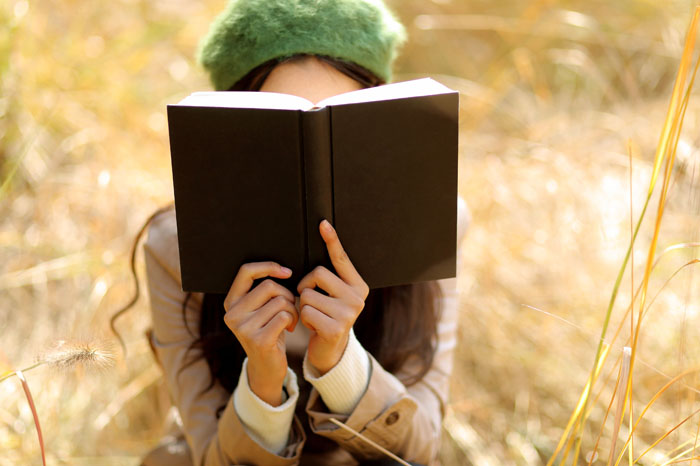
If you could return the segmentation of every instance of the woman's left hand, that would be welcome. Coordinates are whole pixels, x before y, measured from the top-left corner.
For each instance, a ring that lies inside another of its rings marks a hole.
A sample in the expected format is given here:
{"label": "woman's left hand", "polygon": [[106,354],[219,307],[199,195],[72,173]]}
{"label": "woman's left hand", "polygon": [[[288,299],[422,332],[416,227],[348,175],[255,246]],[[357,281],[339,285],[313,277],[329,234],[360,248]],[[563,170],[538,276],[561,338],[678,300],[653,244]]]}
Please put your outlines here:
{"label": "woman's left hand", "polygon": [[[323,375],[335,366],[341,358],[349,338],[349,333],[365,304],[365,300],[369,293],[369,287],[356,270],[342,246],[335,230],[325,219],[320,225],[320,233],[326,245],[332,263],[338,275],[320,265],[301,279],[297,287],[300,297],[299,307],[301,323],[311,330],[307,356],[310,363]],[[317,286],[329,294],[327,296],[313,289]]]}

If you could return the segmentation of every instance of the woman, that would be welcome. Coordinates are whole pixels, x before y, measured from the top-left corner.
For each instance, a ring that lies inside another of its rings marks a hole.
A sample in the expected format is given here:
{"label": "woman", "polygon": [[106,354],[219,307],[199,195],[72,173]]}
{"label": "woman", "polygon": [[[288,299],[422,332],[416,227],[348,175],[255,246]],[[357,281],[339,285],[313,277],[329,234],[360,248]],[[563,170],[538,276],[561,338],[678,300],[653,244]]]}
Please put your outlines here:
{"label": "woman", "polygon": [[[227,295],[187,294],[181,291],[177,235],[173,209],[153,217],[144,246],[153,324],[151,343],[164,372],[168,389],[181,418],[187,449],[179,453],[198,465],[256,464],[265,465],[321,464],[356,464],[386,457],[360,438],[340,429],[328,419],[333,417],[410,462],[433,465],[437,458],[441,422],[447,396],[457,320],[456,278],[370,291],[342,247],[341,239],[327,221],[318,226],[336,272],[320,267],[303,277],[292,277],[282,264],[263,262],[245,264],[239,270]],[[213,24],[200,49],[199,57],[217,90],[256,90],[300,95],[315,103],[329,96],[388,82],[396,49],[404,37],[402,27],[378,0],[308,0],[285,1],[233,0]],[[253,280],[267,277],[294,280],[298,297],[270,279],[253,287]],[[143,464],[174,464],[175,458],[157,459],[167,451],[162,449],[146,458]],[[466,229],[466,205],[460,200],[458,239]]]}

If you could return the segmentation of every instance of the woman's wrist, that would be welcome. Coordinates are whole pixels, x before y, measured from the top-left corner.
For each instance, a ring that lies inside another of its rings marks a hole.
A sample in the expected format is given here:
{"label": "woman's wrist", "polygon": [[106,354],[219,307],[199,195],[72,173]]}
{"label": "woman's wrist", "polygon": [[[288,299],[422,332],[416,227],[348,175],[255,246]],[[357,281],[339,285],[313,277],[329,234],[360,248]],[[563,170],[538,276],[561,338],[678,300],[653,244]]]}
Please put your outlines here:
{"label": "woman's wrist", "polygon": [[346,348],[340,360],[331,370],[324,374],[320,373],[317,368],[313,366],[308,358],[308,351],[303,363],[304,378],[312,384],[318,391],[329,410],[334,413],[347,414],[351,413],[365,392],[368,384],[371,370],[369,356],[351,330]]}
{"label": "woman's wrist", "polygon": [[288,367],[283,385],[286,390],[286,397],[283,391],[283,402],[278,406],[272,406],[253,392],[249,384],[247,375],[249,359],[245,357],[238,384],[233,393],[233,402],[236,413],[250,436],[258,443],[274,454],[280,454],[288,442],[296,405],[299,397],[299,392],[296,374]]}
{"label": "woman's wrist", "polygon": [[264,366],[253,362],[249,358],[247,366],[247,375],[248,384],[252,392],[262,400],[271,406],[276,407],[282,404],[282,390],[284,382],[284,378],[286,375],[286,371],[281,378],[272,376],[268,370],[266,371]]}
{"label": "woman's wrist", "polygon": [[326,348],[326,350],[322,357],[309,357],[309,361],[320,374],[321,375],[325,374],[335,367],[342,358],[349,340],[349,333],[346,333],[343,338],[334,346]]}

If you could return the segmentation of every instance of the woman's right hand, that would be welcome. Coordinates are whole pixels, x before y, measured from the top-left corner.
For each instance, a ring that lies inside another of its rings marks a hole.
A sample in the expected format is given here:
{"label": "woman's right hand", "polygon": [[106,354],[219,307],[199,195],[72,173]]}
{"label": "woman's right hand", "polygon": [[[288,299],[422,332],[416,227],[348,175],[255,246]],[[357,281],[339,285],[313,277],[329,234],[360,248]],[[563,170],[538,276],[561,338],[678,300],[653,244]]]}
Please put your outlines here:
{"label": "woman's right hand", "polygon": [[254,280],[268,276],[279,278],[290,278],[292,271],[274,262],[268,261],[246,263],[241,266],[224,301],[225,312],[224,321],[240,342],[248,357],[247,372],[248,382],[251,389],[257,396],[270,405],[278,407],[281,403],[282,387],[287,371],[286,349],[284,329],[293,331],[298,321],[298,313],[296,309],[294,296],[289,290],[270,279],[265,280],[251,290]]}

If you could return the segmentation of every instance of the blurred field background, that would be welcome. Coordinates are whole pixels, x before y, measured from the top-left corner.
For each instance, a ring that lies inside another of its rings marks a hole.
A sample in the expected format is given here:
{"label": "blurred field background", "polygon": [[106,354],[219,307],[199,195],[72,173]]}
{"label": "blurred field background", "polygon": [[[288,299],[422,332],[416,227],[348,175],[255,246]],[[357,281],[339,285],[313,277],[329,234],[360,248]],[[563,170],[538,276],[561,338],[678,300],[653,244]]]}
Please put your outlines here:
{"label": "blurred field background", "polygon": [[[635,222],[648,190],[654,151],[660,133],[694,2],[674,0],[540,0],[395,0],[390,3],[408,28],[409,40],[397,64],[396,81],[429,75],[462,92],[459,190],[472,212],[459,284],[463,292],[460,338],[455,364],[451,405],[446,418],[441,460],[447,465],[541,465],[550,457],[589,375],[612,286],[630,240],[630,179]],[[130,349],[125,360],[107,326],[111,314],[129,300],[134,287],[127,267],[133,237],[150,213],[172,199],[165,105],[210,85],[193,60],[195,45],[225,1],[129,0],[106,2],[71,0],[2,0],[0,10],[0,373],[28,366],[41,351],[58,341],[90,338],[112,345],[117,363],[108,371],[34,369],[26,374],[40,415],[50,464],[133,465],[168,432],[167,398],[143,332],[150,325],[146,297],[117,323]],[[672,376],[699,365],[700,283],[697,265],[683,268],[658,295],[646,318],[634,373],[635,414]],[[659,243],[659,252],[671,244],[700,241],[699,104],[693,95],[687,112]],[[0,383],[0,465],[42,464],[35,429],[19,380],[14,377]],[[698,408],[698,379],[695,372],[663,394],[641,422],[634,451],[642,450]],[[612,392],[629,323],[625,326],[601,374],[613,376],[593,392],[598,396],[583,436],[581,463],[592,449]],[[698,427],[697,415],[659,444],[639,464],[666,464],[681,445],[692,449]],[[650,299],[681,266],[698,257],[698,247],[667,253],[651,275]],[[633,253],[635,287],[639,284],[653,226],[654,196]],[[616,329],[631,299],[631,276],[624,277],[610,327]],[[613,432],[609,418],[600,441],[598,465],[605,463]],[[631,168],[627,150],[628,138],[636,149]],[[628,429],[622,426],[618,451]]]}

